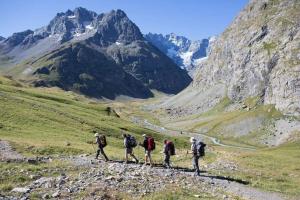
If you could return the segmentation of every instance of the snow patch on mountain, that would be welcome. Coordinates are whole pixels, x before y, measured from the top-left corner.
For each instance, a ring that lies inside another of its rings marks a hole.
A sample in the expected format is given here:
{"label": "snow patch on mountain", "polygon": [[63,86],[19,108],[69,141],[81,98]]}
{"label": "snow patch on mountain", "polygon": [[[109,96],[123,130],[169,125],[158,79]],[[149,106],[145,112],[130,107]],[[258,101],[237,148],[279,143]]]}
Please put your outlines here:
{"label": "snow patch on mountain", "polygon": [[144,35],[145,38],[169,57],[180,67],[189,71],[191,76],[193,76],[192,73],[194,70],[202,60],[204,58],[207,56],[210,43],[214,42],[216,38],[215,36],[205,39],[193,41],[183,36],[179,36],[173,33],[165,35],[152,33],[147,33],[149,34]]}
{"label": "snow patch on mountain", "polygon": [[84,27],[89,30],[93,30],[95,28],[90,24]]}
{"label": "snow patch on mountain", "polygon": [[73,19],[77,17],[74,15],[71,16],[68,16],[69,19]]}

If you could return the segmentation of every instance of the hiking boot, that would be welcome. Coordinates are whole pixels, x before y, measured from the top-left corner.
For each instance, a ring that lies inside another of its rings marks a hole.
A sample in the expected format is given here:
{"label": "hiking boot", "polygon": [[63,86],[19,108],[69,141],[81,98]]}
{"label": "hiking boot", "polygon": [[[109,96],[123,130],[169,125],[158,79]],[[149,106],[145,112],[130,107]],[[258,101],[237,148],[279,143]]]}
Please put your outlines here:
{"label": "hiking boot", "polygon": [[200,176],[200,172],[197,172],[193,175],[196,176]]}

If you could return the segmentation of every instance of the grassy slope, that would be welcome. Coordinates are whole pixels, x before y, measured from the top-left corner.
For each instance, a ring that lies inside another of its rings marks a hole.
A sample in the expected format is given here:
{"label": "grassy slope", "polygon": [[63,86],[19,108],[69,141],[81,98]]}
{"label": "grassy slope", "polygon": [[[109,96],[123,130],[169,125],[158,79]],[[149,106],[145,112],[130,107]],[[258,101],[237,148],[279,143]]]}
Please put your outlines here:
{"label": "grassy slope", "polygon": [[[119,118],[113,113],[109,116],[107,110],[108,104],[95,102],[70,92],[65,92],[58,89],[50,88],[32,88],[22,87],[17,82],[1,77],[0,81],[0,102],[1,110],[0,117],[1,121],[0,132],[1,138],[13,142],[21,150],[28,153],[27,148],[29,147],[31,154],[77,153],[89,152],[93,152],[93,147],[86,142],[94,139],[92,131],[97,130],[107,135],[109,144],[107,148],[107,152],[115,152],[115,149],[122,151],[123,146],[121,136],[121,130],[127,130],[134,135],[141,141],[143,133],[149,134],[155,137],[161,146],[164,136],[147,129],[142,128],[130,122],[128,118]],[[186,142],[182,138],[173,138],[179,141],[179,146]],[[69,146],[65,145],[68,141],[71,145]]]}
{"label": "grassy slope", "polygon": [[[162,148],[162,142],[165,136],[144,128],[138,126],[130,122],[129,115],[135,113],[126,113],[119,118],[113,113],[108,116],[107,107],[113,105],[105,102],[96,102],[71,92],[67,92],[54,88],[29,88],[15,81],[0,76],[0,138],[11,142],[18,152],[28,156],[51,155],[64,155],[88,153],[94,153],[94,147],[86,142],[95,140],[92,131],[96,130],[107,135],[108,145],[105,149],[109,158],[118,160],[123,159],[123,141],[121,135],[121,130],[126,130],[135,136],[139,141],[143,141],[141,135],[145,133],[154,136],[157,142],[157,150],[154,151],[154,161],[158,163],[162,163],[162,156],[160,152]],[[21,169],[32,171],[45,168],[57,168],[64,163],[51,164],[47,164],[35,167],[27,164],[12,164],[0,163],[1,177],[0,191],[8,191],[14,186],[26,184],[29,180],[28,176],[23,173]],[[168,138],[174,140],[177,146],[177,154],[185,154],[185,148],[189,146],[187,137],[172,137],[168,136]],[[174,165],[185,163],[190,168],[190,158],[173,157]],[[142,159],[144,154],[142,147],[135,148],[135,153]],[[9,168],[16,169],[14,177],[9,178],[6,173]],[[142,112],[138,112],[138,116],[143,116]],[[69,146],[65,145],[70,142]]]}
{"label": "grassy slope", "polygon": [[225,170],[217,171],[212,171],[211,173],[226,175],[235,178],[249,181],[251,186],[259,188],[270,191],[282,193],[289,196],[293,199],[299,199],[300,197],[300,142],[296,142],[279,146],[281,147],[260,149],[256,151],[245,151],[239,150],[239,151],[227,149],[222,149],[223,153],[220,157],[224,157],[228,160],[232,161],[238,165],[238,171],[223,171]]}
{"label": "grassy slope", "polygon": [[273,105],[262,105],[258,102],[258,98],[250,98],[245,100],[244,103],[250,110],[245,109],[228,111],[227,108],[231,105],[231,101],[226,97],[218,104],[210,110],[204,113],[188,116],[180,118],[175,121],[168,122],[168,126],[170,127],[174,124],[179,124],[185,130],[196,132],[200,130],[202,133],[204,129],[207,134],[216,137],[222,140],[223,143],[248,147],[255,146],[260,147],[264,146],[257,142],[264,134],[268,134],[265,128],[260,128],[253,131],[249,134],[243,135],[245,136],[236,137],[234,132],[228,131],[227,127],[234,124],[238,124],[246,120],[259,118],[262,122],[262,127],[269,126],[272,120],[281,118],[283,116],[280,112],[275,109]]}

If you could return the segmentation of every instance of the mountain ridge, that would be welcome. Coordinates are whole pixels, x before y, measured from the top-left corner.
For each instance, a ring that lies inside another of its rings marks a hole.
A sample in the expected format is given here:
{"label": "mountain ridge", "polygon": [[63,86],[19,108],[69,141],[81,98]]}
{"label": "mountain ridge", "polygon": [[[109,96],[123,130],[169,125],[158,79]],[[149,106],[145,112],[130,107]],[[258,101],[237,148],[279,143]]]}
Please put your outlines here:
{"label": "mountain ridge", "polygon": [[[39,74],[47,68],[54,69],[49,64],[40,62],[41,66],[30,66],[30,64],[47,54],[71,44],[83,42],[89,47],[104,55],[108,62],[112,61],[132,77],[142,84],[137,87],[146,93],[141,95],[141,91],[137,92],[139,97],[151,97],[150,89],[155,89],[166,93],[175,94],[185,88],[192,80],[185,71],[181,69],[169,58],[158,49],[148,42],[144,38],[138,27],[127,16],[125,12],[119,9],[110,11],[111,12],[98,14],[80,7],[73,10],[69,10],[59,13],[45,26],[34,31],[28,30],[16,33],[0,42],[0,47],[1,57],[6,58],[1,67],[4,72],[15,77],[25,79],[40,79],[47,78],[47,74]],[[123,93],[135,97],[134,90],[130,92],[124,90]],[[61,57],[57,55],[57,59],[52,59],[51,62],[62,62]],[[88,93],[94,97],[98,97],[102,95]],[[131,88],[131,80],[125,88]],[[32,83],[37,86],[43,84]],[[104,95],[112,97],[116,95]],[[73,79],[78,81],[78,77]],[[38,68],[44,70],[37,70]]]}
{"label": "mountain ridge", "polygon": [[191,40],[183,36],[176,35],[175,33],[165,34],[167,35],[153,33],[149,33],[144,35],[145,38],[155,46],[158,48],[174,61],[177,65],[186,70],[190,72],[190,75],[192,75],[196,68],[199,62],[206,58],[209,47],[210,38],[206,39],[198,40]]}

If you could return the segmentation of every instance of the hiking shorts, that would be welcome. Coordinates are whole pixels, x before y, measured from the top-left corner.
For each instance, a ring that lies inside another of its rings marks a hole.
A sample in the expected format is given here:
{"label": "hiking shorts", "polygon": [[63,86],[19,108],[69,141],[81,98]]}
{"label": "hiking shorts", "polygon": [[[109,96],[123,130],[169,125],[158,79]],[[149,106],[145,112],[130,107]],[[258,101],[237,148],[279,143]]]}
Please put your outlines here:
{"label": "hiking shorts", "polygon": [[133,152],[133,148],[126,148],[125,150],[126,154],[132,154]]}
{"label": "hiking shorts", "polygon": [[149,150],[145,150],[145,156],[151,157],[151,152],[153,151]]}

